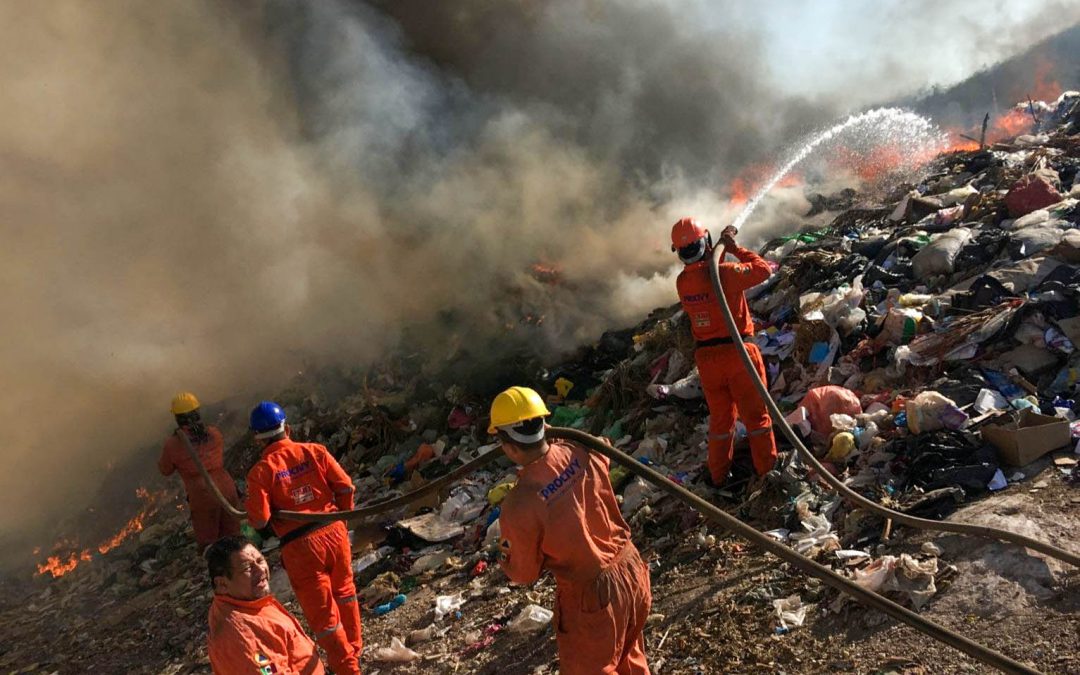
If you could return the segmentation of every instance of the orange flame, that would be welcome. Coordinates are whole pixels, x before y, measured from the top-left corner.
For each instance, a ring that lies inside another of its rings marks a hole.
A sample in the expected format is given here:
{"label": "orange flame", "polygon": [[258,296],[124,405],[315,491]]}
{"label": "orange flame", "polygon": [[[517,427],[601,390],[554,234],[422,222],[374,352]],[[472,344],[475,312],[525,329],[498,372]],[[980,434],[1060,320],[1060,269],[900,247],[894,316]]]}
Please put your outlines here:
{"label": "orange flame", "polygon": [[[157,501],[164,493],[152,493],[141,487],[135,491],[136,496],[142,499],[145,503],[141,511],[125,524],[116,534],[97,546],[98,554],[105,554],[118,546],[133,534],[143,530],[145,520],[156,508]],[[37,564],[37,576],[49,573],[54,578],[61,577],[75,569],[80,563],[89,561],[93,558],[90,549],[83,549],[79,551],[72,551],[66,555],[62,554],[49,556],[44,563]],[[74,547],[74,542],[61,538],[53,548]],[[40,554],[40,546],[33,551],[35,555]]]}
{"label": "orange flame", "polygon": [[538,262],[531,265],[530,267],[533,277],[539,282],[550,285],[558,285],[562,280],[562,272],[559,267]]}
{"label": "orange flame", "polygon": [[1045,58],[1041,58],[1036,66],[1034,78],[1035,83],[1030,95],[1033,100],[1042,101],[1054,101],[1060,96],[1063,90],[1062,86],[1052,77],[1054,66],[1052,62]]}
{"label": "orange flame", "polygon": [[43,563],[37,565],[38,576],[48,572],[55,578],[62,576],[76,568],[79,563],[84,561],[88,561],[92,558],[89,550],[84,550],[80,553],[71,552],[65,560],[58,556],[51,556]]}
{"label": "orange flame", "polygon": [[[769,178],[775,169],[772,165],[764,163],[749,166],[742,170],[730,183],[728,187],[728,202],[734,206],[740,206],[748,202],[751,197]],[[776,187],[781,188],[792,187],[803,183],[803,177],[797,172],[791,172],[784,176]]]}

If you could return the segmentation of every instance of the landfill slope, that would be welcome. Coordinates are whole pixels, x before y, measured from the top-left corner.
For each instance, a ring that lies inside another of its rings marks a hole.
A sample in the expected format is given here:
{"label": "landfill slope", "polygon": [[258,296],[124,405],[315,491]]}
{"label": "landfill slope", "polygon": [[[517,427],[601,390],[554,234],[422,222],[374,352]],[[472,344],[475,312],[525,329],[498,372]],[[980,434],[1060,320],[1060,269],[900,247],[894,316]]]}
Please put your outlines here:
{"label": "landfill slope", "polygon": [[[1080,472],[1076,455],[1080,340],[1080,94],[1039,104],[1040,127],[987,148],[949,153],[930,161],[915,184],[890,184],[811,197],[804,229],[760,249],[775,268],[771,279],[749,293],[771,392],[826,466],[870,499],[914,515],[1004,527],[1080,553]],[[658,309],[634,328],[610,332],[561,361],[535,370],[529,382],[549,398],[553,423],[607,436],[617,446],[807,556],[994,649],[1049,673],[1080,673],[1079,572],[1030,552],[990,541],[909,530],[844,504],[798,461],[783,437],[777,474],[763,485],[750,479],[745,439],[740,437],[734,474],[722,492],[699,483],[709,415],[697,380],[687,319],[676,307]],[[645,633],[650,663],[660,673],[854,672],[941,673],[986,672],[982,665],[844,597],[715,527],[679,502],[616,467],[611,474],[636,542],[651,570],[654,605]],[[541,617],[521,631],[528,606],[552,607],[554,584],[549,576],[529,588],[509,585],[497,564],[498,503],[516,474],[505,459],[445,492],[353,529],[354,563],[364,605],[366,673],[557,672],[554,628]],[[0,673],[208,673],[205,621],[211,595],[176,484],[148,478],[139,524],[103,552],[76,558],[97,515],[62,525],[52,554],[72,569],[0,580]],[[419,366],[403,352],[363,371],[309,371],[279,396],[297,438],[325,443],[354,478],[360,504],[416,488],[491,448],[485,417],[491,391],[469,391]],[[215,421],[233,442],[226,452],[227,469],[240,480],[258,455],[236,406],[227,407]],[[273,539],[261,543],[272,567],[274,592],[299,616]],[[413,651],[388,650],[396,637]]]}

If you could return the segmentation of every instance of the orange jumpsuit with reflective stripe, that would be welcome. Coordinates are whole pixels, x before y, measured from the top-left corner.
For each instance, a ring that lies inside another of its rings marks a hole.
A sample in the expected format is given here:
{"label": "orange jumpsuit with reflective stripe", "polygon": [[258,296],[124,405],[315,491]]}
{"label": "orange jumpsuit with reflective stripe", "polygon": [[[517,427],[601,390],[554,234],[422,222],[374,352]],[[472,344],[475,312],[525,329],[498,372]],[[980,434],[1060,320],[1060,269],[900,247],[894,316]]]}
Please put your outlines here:
{"label": "orange jumpsuit with reflective stripe", "polygon": [[631,540],[629,530],[619,510],[609,478],[609,460],[570,442],[552,442],[545,456],[520,469],[518,483],[502,503],[500,525],[503,539],[501,564],[508,577],[516,583],[533,583],[545,568],[556,578],[555,622],[561,674],[567,675],[594,675],[598,673],[649,674],[644,648],[643,629],[652,603],[648,570]]}
{"label": "orange jumpsuit with reflective stripe", "polygon": [[[351,564],[351,550],[346,526],[340,521],[313,530],[286,543],[282,548],[282,562],[301,607],[318,643],[326,651],[331,668],[338,675],[359,673],[358,660],[362,650],[362,628]],[[284,439],[265,447],[261,459],[248,473],[246,508],[253,527],[263,527],[269,521],[278,537],[283,537],[305,524],[271,517],[273,511],[290,510],[320,513],[352,509],[354,488],[350,477],[322,445]]]}
{"label": "orange jumpsuit with reflective stripe", "polygon": [[[223,537],[240,534],[240,522],[222,508],[206,484],[181,439],[175,433],[166,440],[158,464],[160,472],[166,477],[178,471],[184,484],[189,504],[190,514],[196,542],[203,548]],[[199,444],[189,436],[201,462],[221,492],[234,507],[239,508],[240,504],[235,484],[223,465],[223,436],[216,427],[206,426],[207,439]]]}
{"label": "orange jumpsuit with reflective stripe", "polygon": [[273,674],[323,675],[325,671],[316,653],[315,645],[305,633],[297,620],[271,595],[248,601],[215,594],[209,613],[209,658],[213,672],[217,675],[254,675]]}
{"label": "orange jumpsuit with reflective stripe", "polygon": [[[694,354],[710,415],[708,447],[708,466],[713,482],[719,484],[725,480],[733,459],[736,412],[747,429],[755,471],[761,476],[772,469],[775,463],[777,451],[769,414],[741,360],[734,344],[721,344],[712,346],[699,346]],[[676,279],[681,305],[689,317],[693,337],[699,342],[729,338],[729,333],[712,287],[708,259],[686,266]],[[753,322],[743,291],[769,279],[771,270],[767,262],[752,250],[736,247],[726,250],[740,262],[734,263],[720,262],[718,267],[725,296],[741,334],[747,339],[754,334]],[[751,341],[747,341],[746,348],[762,380],[767,376],[759,348]]]}

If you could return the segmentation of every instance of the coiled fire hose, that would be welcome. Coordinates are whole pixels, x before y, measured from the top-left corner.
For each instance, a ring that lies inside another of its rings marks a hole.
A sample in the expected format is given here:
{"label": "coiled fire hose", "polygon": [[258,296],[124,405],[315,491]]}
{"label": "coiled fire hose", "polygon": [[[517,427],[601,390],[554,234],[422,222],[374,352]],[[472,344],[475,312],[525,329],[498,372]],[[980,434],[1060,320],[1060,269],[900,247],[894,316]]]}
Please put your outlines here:
{"label": "coiled fire hose", "polygon": [[[957,649],[977,660],[1002,672],[1040,675],[1038,671],[971,640],[837,574],[828,568],[763,534],[644,464],[584,432],[555,426],[546,432],[549,438],[572,441],[601,454],[701,513],[704,517],[841,592],[846,593],[870,608],[877,609],[920,632]],[[504,456],[494,449],[415,491],[362,508],[349,511],[316,514],[285,511],[276,511],[274,517],[310,522],[352,521],[394,510],[446,486]],[[231,505],[213,482],[184,433],[178,431],[203,477],[222,506],[237,518],[245,518],[246,514]]]}
{"label": "coiled fire hose", "polygon": [[850,502],[899,523],[913,528],[969,535],[1008,542],[1035,550],[1048,556],[1080,568],[1080,555],[1027,536],[1001,529],[980,525],[925,519],[890,509],[867,498],[850,488],[826,469],[803,443],[787,421],[761,379],[748,353],[725,296],[719,275],[718,262],[723,259],[724,247],[718,244],[713,250],[713,257],[709,263],[712,285],[734,345],[758,392],[771,414],[773,425],[777,425],[794,447],[803,461],[809,465],[832,487]]}

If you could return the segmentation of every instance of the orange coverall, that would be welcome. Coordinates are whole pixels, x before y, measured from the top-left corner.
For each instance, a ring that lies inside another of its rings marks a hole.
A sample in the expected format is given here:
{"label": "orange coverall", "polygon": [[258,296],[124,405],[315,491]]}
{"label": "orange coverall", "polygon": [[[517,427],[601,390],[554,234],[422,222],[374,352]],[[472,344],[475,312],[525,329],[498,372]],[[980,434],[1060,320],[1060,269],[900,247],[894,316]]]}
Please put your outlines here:
{"label": "orange coverall", "polygon": [[[181,439],[175,433],[166,440],[158,464],[160,472],[166,477],[178,471],[184,484],[188,499],[192,524],[196,541],[203,549],[222,537],[240,534],[240,523],[221,507],[202,477]],[[189,436],[201,462],[227,500],[239,509],[239,501],[235,484],[223,465],[223,437],[215,426],[206,426],[208,439],[199,445]]]}
{"label": "orange coverall", "polygon": [[[755,470],[758,475],[763,475],[773,468],[777,455],[770,417],[730,338],[721,310],[713,293],[707,260],[687,265],[677,278],[677,288],[682,306],[689,317],[692,332],[699,345],[695,352],[695,358],[710,415],[708,447],[708,466],[713,482],[720,485],[725,480],[733,459],[735,418],[736,410],[747,430]],[[720,262],[718,268],[725,295],[741,334],[746,338],[754,334],[753,321],[745,298],[744,291],[768,279],[771,273],[768,263],[753,251],[735,246],[726,250],[738,259],[738,263]],[[767,376],[759,348],[751,341],[746,343],[746,348],[762,380]],[[702,342],[727,340],[726,344],[703,346]]]}
{"label": "orange coverall", "polygon": [[353,509],[354,488],[350,478],[322,444],[300,443],[285,438],[266,447],[261,459],[248,473],[246,508],[253,526],[260,529],[269,521],[278,537],[283,539],[281,558],[294,591],[317,642],[326,651],[331,668],[338,675],[360,673],[358,660],[362,650],[362,628],[351,564],[351,550],[346,527],[343,522],[310,528],[304,523],[270,517],[273,510],[293,510],[319,513]]}
{"label": "orange coverall", "polygon": [[209,656],[213,672],[217,675],[262,675],[266,673],[308,675],[323,675],[325,671],[316,653],[314,643],[304,632],[299,623],[271,594],[249,602],[216,593],[209,612]]}
{"label": "orange coverall", "polygon": [[652,603],[648,570],[631,540],[629,530],[622,517],[608,476],[609,459],[592,453],[573,443],[551,442],[547,455],[520,469],[518,483],[501,504],[502,566],[509,579],[517,583],[531,583],[538,579],[543,569],[551,570],[556,580],[555,622],[561,674],[568,675],[594,675],[598,673],[649,674],[644,648],[643,629]]}

